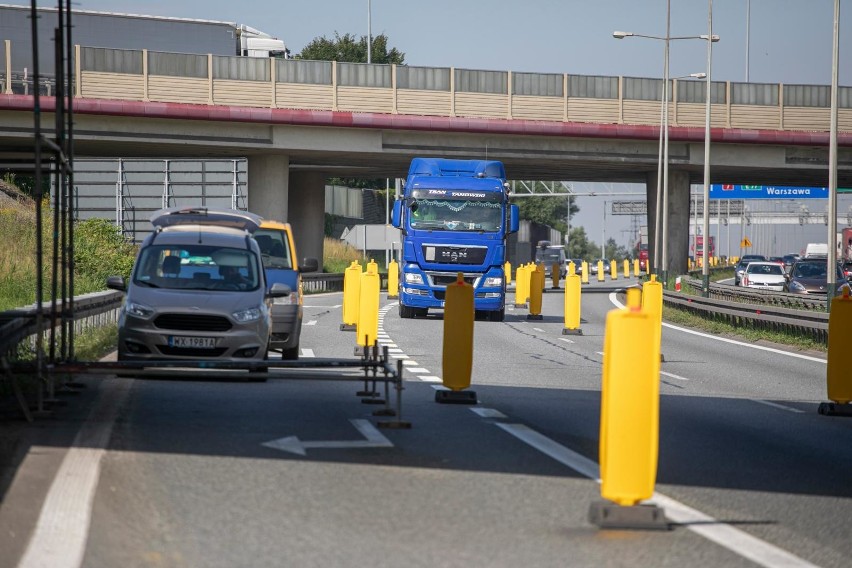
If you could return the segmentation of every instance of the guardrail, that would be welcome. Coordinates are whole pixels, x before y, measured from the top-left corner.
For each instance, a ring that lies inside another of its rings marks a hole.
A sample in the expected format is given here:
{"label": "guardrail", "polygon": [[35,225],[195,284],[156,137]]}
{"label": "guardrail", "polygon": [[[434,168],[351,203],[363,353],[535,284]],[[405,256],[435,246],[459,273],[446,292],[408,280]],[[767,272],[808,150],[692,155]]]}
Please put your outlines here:
{"label": "guardrail", "polygon": [[[36,325],[36,305],[0,312],[0,357],[14,358],[21,344],[30,341],[34,347],[36,333],[47,332],[51,327],[50,302],[42,303],[43,317],[40,331]],[[79,333],[87,329],[115,322],[124,297],[123,293],[111,290],[77,296],[74,301],[74,311],[75,333]],[[304,293],[316,293],[342,291],[344,274],[340,273],[312,273],[302,275]],[[61,325],[62,302],[58,301],[57,306],[58,315],[56,325]],[[386,288],[387,274],[381,274],[382,285]]]}
{"label": "guardrail", "polygon": [[[826,297],[816,297],[805,295],[780,292],[768,292],[759,290],[720,284],[710,283],[710,298],[725,300],[730,302],[749,303],[764,305],[771,305],[793,309],[826,312]],[[682,278],[682,285],[691,289],[700,295],[702,288],[702,283],[700,279],[692,278]]]}

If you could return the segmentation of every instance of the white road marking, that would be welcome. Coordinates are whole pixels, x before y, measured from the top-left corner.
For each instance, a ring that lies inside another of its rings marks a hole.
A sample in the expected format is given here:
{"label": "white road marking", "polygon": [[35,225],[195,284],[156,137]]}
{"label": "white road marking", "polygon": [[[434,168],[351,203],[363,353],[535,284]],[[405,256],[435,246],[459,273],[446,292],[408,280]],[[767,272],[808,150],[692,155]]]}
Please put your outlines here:
{"label": "white road marking", "polygon": [[392,354],[390,358],[399,359],[405,360],[409,358],[407,355],[401,354]]}
{"label": "white road marking", "polygon": [[312,326],[317,324],[317,320],[310,320],[304,323],[307,326]]}
{"label": "white road marking", "polygon": [[364,440],[342,441],[301,441],[297,436],[291,436],[263,443],[263,446],[301,455],[306,455],[306,449],[315,448],[380,448],[394,447],[392,442],[379,432],[367,419],[351,419],[352,423],[366,439]]}
{"label": "white road marking", "polygon": [[133,381],[129,378],[120,381],[102,382],[101,387],[102,391],[96,406],[83,424],[63,460],[44,501],[36,527],[18,567],[23,568],[51,567],[60,568],[77,568],[81,565],[85,551],[91,519],[92,507],[99,478],[101,460],[106,451],[115,420]]}
{"label": "white road marking", "polygon": [[576,343],[573,340],[565,338],[560,337],[559,340],[569,343],[574,344],[572,343]]}
{"label": "white road marking", "polygon": [[535,326],[533,329],[538,332],[540,332],[544,333],[546,331],[544,330],[539,328],[535,328]]}
{"label": "white road marking", "polygon": [[303,308],[320,308],[327,309],[331,308],[332,309],[341,308],[342,304],[340,305],[323,306],[321,305],[303,305]]}
{"label": "white road marking", "polygon": [[604,354],[604,352],[596,352],[596,354],[603,356]]}
{"label": "white road marking", "polygon": [[[713,340],[769,352],[815,362],[826,364],[828,360],[815,357],[764,346],[747,343],[727,338],[717,336],[677,326],[664,322],[662,325],[671,329]],[[624,305],[617,300],[616,293],[614,292],[609,295],[611,303],[623,309]]]}
{"label": "white road marking", "polygon": [[398,348],[390,348],[388,349],[389,353],[402,353],[403,350]]}
{"label": "white road marking", "polygon": [[385,341],[384,342],[380,339],[378,341],[380,345],[388,347],[390,352],[390,349],[394,349],[398,348],[398,345],[394,343]]}
{"label": "white road marking", "polygon": [[452,390],[442,385],[434,384],[433,385],[429,385],[435,390]]}
{"label": "white road marking", "polygon": [[403,361],[403,365],[410,366],[416,366],[419,364],[415,361],[410,359]]}
{"label": "white road marking", "polygon": [[439,383],[443,381],[440,377],[432,375],[422,375],[418,377],[418,378],[423,381],[430,382],[437,382]]}
{"label": "white road marking", "polygon": [[753,402],[779,409],[795,413],[804,413],[804,411],[802,410],[790,407],[764,400],[756,399],[749,399]]}
{"label": "white road marking", "polygon": [[666,372],[660,370],[660,374],[664,376],[678,380],[685,381],[689,381],[690,379],[681,376]]}
{"label": "white road marking", "polygon": [[[654,503],[663,508],[668,519],[749,560],[767,568],[816,568],[816,566],[790,553],[734,527],[723,523],[699,511],[662,494],[655,492],[650,502]],[[595,481],[600,483],[599,468],[597,463],[565,447],[524,425],[497,422],[497,426],[512,435],[560,463]]]}
{"label": "white road marking", "polygon": [[428,369],[421,367],[406,367],[405,371],[412,373],[418,374],[422,374],[429,373]]}
{"label": "white road marking", "polygon": [[471,411],[484,418],[507,418],[507,416],[501,412],[495,409],[485,408],[470,408]]}
{"label": "white road marking", "polygon": [[301,357],[310,358],[314,358],[315,356],[313,349],[307,348],[301,348]]}

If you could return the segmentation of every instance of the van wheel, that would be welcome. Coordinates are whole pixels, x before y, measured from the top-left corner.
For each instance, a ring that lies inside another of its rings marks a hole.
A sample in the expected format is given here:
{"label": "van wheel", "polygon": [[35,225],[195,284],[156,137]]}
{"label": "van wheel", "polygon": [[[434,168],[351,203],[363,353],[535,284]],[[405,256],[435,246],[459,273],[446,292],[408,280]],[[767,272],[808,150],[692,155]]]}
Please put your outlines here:
{"label": "van wheel", "polygon": [[489,312],[488,317],[489,321],[496,322],[500,322],[504,321],[505,315],[505,308]]}
{"label": "van wheel", "polygon": [[414,317],[414,313],[415,309],[404,305],[405,304],[399,303],[399,314],[400,318],[405,319],[409,319]]}
{"label": "van wheel", "polygon": [[300,353],[300,349],[299,344],[291,348],[282,350],[282,360],[298,360]]}

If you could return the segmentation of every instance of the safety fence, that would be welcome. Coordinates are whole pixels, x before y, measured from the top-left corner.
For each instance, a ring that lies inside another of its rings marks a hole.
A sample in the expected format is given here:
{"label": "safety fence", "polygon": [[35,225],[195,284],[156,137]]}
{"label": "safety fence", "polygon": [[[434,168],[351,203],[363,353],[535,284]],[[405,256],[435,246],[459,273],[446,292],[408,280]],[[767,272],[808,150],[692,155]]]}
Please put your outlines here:
{"label": "safety fence", "polygon": [[[768,294],[766,290],[752,289],[743,287],[720,284],[710,283],[710,297],[714,299],[723,300],[736,303],[750,303],[764,306],[769,305],[799,310],[821,311],[825,313],[827,301],[825,297],[816,297],[809,295],[788,293],[773,291]],[[690,291],[700,295],[702,288],[702,280],[695,278],[682,278],[682,283],[686,291]]]}

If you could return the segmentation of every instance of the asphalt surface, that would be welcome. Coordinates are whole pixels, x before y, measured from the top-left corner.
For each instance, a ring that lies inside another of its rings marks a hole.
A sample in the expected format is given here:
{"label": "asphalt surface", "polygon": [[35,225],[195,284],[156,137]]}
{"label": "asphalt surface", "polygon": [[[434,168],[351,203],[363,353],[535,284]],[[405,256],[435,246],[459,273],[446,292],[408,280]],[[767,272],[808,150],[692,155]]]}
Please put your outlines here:
{"label": "asphalt surface", "polygon": [[[312,381],[297,373],[273,371],[267,383],[172,380],[88,378],[92,414],[87,421],[82,410],[43,425],[0,505],[0,566],[55,565],[99,567],[138,566],[780,566],[846,567],[852,550],[852,420],[817,415],[816,406],[825,399],[825,357],[812,353],[785,354],[781,347],[744,345],[664,326],[660,386],[660,440],[657,491],[672,523],[669,531],[600,530],[586,519],[590,505],[601,498],[597,480],[601,371],[605,316],[615,305],[614,291],[631,280],[591,284],[583,289],[581,336],[562,336],[562,292],[545,293],[542,320],[527,320],[527,309],[509,309],[505,322],[476,322],[472,385],[478,405],[436,405],[434,398],[442,372],[443,321],[439,312],[426,318],[400,320],[394,302],[382,296],[381,340],[406,364],[402,419],[412,422],[411,430],[372,428],[382,420],[354,394],[364,386],[360,380]],[[356,334],[339,330],[341,294],[307,297],[302,356],[352,358]],[[83,462],[97,468],[87,501],[83,485],[62,474],[74,430],[80,429],[76,445],[93,452],[102,439],[103,453]],[[688,507],[693,516],[678,516],[679,507]],[[60,490],[65,501],[50,496]]]}

